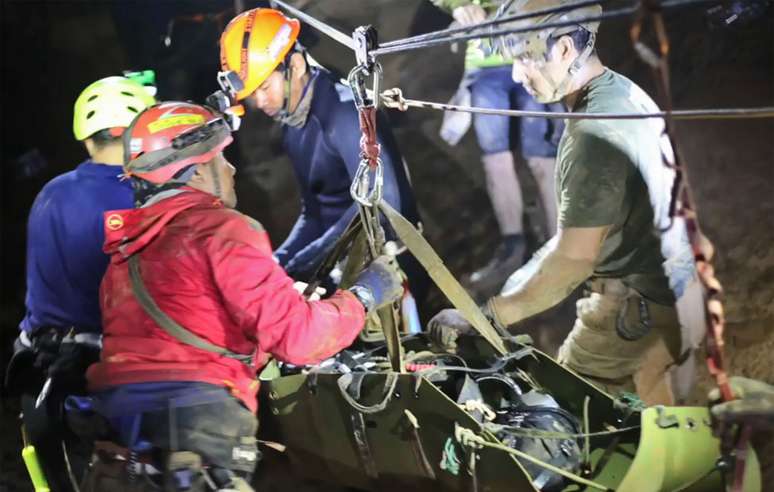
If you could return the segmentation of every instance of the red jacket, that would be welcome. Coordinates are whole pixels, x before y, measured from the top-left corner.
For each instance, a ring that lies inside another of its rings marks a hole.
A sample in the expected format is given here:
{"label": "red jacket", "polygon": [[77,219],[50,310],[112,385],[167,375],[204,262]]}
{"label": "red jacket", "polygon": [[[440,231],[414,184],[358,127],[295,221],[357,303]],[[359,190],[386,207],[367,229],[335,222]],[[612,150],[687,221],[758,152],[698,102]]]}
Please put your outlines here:
{"label": "red jacket", "polygon": [[[101,361],[89,368],[87,375],[91,390],[97,390],[128,383],[170,381],[199,381],[227,387],[253,411],[257,409],[256,392],[259,387],[255,372],[265,365],[270,355],[296,365],[317,363],[351,344],[365,322],[364,308],[349,291],[338,291],[328,300],[309,302],[293,288],[293,281],[273,259],[269,238],[258,222],[234,210],[226,208],[212,196],[189,188],[184,192],[142,209],[105,212],[106,240],[104,250],[112,257],[100,291],[104,337]],[[241,354],[256,352],[255,369],[235,360],[182,343],[162,329],[146,314],[132,292],[127,260],[130,255],[139,255],[140,270],[145,286],[161,310],[179,324],[211,343]]]}

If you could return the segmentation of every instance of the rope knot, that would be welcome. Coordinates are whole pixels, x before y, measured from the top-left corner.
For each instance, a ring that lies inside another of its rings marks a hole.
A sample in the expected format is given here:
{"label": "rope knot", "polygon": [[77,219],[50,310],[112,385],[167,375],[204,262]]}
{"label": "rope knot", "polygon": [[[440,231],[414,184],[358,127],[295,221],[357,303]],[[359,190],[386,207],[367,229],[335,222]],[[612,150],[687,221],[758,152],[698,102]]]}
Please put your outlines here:
{"label": "rope knot", "polygon": [[372,169],[376,168],[378,159],[380,154],[381,147],[377,140],[376,125],[376,107],[366,107],[359,110],[359,119],[362,135],[360,140],[361,158],[368,161],[369,165]]}

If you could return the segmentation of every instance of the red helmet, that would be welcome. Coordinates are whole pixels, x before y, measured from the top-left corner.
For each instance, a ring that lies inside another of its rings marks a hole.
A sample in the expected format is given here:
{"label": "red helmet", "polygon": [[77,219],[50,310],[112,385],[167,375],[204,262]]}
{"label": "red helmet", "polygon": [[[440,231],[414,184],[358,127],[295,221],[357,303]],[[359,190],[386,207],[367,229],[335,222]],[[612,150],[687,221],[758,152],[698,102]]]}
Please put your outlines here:
{"label": "red helmet", "polygon": [[233,141],[229,126],[220,116],[204,106],[183,102],[163,102],[149,107],[139,114],[124,133],[124,170],[126,175],[135,176],[156,184],[162,184],[172,180],[179,171],[191,165],[208,162]]}

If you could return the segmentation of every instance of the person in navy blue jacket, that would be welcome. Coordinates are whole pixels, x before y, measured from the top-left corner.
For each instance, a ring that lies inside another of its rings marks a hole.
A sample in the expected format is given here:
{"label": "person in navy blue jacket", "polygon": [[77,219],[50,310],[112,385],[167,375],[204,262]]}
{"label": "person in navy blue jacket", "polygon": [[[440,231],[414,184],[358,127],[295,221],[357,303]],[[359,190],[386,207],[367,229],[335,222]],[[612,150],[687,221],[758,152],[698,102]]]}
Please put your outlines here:
{"label": "person in navy blue jacket", "polygon": [[[90,157],[74,170],[58,176],[46,184],[35,199],[28,220],[26,263],[26,314],[20,325],[21,332],[14,345],[14,353],[6,373],[6,383],[11,391],[21,394],[25,435],[35,447],[41,466],[52,491],[71,491],[72,487],[61,443],[71,438],[61,420],[61,405],[65,395],[85,392],[85,369],[98,359],[101,345],[101,315],[99,305],[99,286],[108,264],[108,257],[102,250],[104,239],[103,213],[109,210],[133,208],[133,192],[129,182],[121,179],[124,150],[120,136],[137,113],[154,103],[154,98],[142,84],[123,77],[109,77],[90,84],[75,102],[73,128],[76,139],[83,142]],[[76,452],[68,457],[76,478],[87,462],[88,456]]]}
{"label": "person in navy blue jacket", "polygon": [[[283,146],[290,158],[298,181],[302,202],[302,211],[287,239],[277,248],[275,255],[287,272],[298,280],[306,280],[322,262],[358,211],[350,193],[350,187],[360,161],[360,143],[361,132],[351,90],[340,83],[325,69],[308,65],[306,55],[296,40],[299,28],[298,22],[273,9],[254,9],[240,14],[229,23],[221,38],[221,59],[223,70],[238,73],[244,86],[236,95],[237,100],[244,100],[250,108],[259,109],[283,126]],[[419,224],[419,217],[407,170],[396,141],[384,114],[378,114],[377,129],[384,175],[384,200],[414,224]],[[397,257],[407,275],[411,292],[418,301],[424,296],[429,278],[415,259],[407,253]],[[395,239],[387,226],[387,239]],[[241,56],[246,46],[251,56]]]}

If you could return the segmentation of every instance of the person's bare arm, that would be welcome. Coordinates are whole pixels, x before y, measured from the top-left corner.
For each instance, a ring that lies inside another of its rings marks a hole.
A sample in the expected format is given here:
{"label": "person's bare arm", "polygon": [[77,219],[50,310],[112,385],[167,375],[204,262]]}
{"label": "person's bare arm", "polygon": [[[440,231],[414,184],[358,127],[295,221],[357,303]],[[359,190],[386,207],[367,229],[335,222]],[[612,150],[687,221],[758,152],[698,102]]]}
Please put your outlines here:
{"label": "person's bare arm", "polygon": [[572,293],[574,289],[589,277],[592,273],[603,242],[610,226],[575,228],[560,229],[555,237],[531,260],[514,274],[501,294],[491,299],[488,304],[489,309],[496,320],[504,326],[508,326],[553,307]]}

